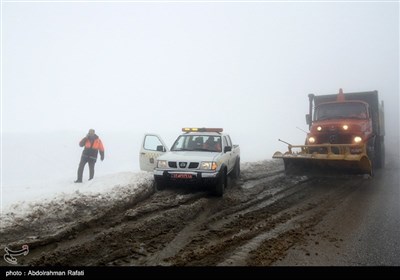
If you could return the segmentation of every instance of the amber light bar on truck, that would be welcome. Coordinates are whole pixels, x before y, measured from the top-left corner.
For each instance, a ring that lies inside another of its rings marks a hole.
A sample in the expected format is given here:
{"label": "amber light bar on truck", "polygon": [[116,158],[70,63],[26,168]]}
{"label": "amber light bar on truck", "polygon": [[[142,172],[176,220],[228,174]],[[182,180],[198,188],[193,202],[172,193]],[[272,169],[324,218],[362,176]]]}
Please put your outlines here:
{"label": "amber light bar on truck", "polygon": [[202,127],[204,128],[182,128],[182,131],[185,132],[215,132],[219,133],[223,132],[223,129],[221,128],[206,128]]}

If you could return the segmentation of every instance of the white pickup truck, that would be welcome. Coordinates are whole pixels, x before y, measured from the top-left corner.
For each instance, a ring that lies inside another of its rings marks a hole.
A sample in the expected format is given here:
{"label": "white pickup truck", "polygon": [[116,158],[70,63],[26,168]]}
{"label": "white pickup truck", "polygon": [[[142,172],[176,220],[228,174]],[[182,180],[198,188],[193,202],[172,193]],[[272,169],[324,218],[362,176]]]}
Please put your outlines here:
{"label": "white pickup truck", "polygon": [[153,172],[155,182],[156,190],[164,189],[167,185],[172,183],[176,184],[181,183],[187,184],[192,183],[196,183],[206,187],[211,187],[211,190],[218,196],[223,196],[224,191],[227,186],[227,176],[231,173],[234,179],[240,177],[240,146],[232,144],[231,138],[228,134],[222,133],[224,129],[218,128],[182,128],[183,133],[175,141],[170,150],[167,147],[160,137],[155,134],[145,134],[140,152],[140,169],[146,171]]}

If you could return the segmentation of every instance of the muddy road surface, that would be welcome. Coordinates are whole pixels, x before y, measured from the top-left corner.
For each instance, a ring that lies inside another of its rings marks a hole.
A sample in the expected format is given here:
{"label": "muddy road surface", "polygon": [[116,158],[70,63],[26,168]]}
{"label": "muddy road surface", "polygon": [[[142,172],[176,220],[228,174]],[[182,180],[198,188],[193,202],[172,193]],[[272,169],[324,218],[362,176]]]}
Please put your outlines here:
{"label": "muddy road surface", "polygon": [[77,204],[69,219],[59,220],[45,219],[46,213],[32,221],[21,222],[2,229],[0,246],[19,249],[25,244],[29,245],[29,255],[18,257],[18,265],[116,266],[237,266],[310,265],[400,265],[400,259],[400,220],[398,164],[377,172],[373,180],[359,176],[332,178],[286,177],[280,160],[241,164],[241,177],[237,180],[229,179],[227,188],[223,198],[215,197],[198,188],[172,187],[155,193],[151,183],[144,184],[141,190],[128,199],[109,204],[91,204],[90,200]]}

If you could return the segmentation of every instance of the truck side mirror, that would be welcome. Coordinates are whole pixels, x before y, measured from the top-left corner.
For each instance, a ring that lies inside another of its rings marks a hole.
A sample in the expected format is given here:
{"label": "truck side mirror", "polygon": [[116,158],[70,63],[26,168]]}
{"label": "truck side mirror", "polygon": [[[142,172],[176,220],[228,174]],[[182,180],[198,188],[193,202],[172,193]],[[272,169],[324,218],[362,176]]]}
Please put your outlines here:
{"label": "truck side mirror", "polygon": [[157,147],[157,151],[164,152],[165,152],[165,147],[162,145],[158,145]]}
{"label": "truck side mirror", "polygon": [[230,146],[225,146],[224,149],[224,153],[232,151],[232,147]]}
{"label": "truck side mirror", "polygon": [[305,115],[306,119],[306,123],[307,125],[311,125],[311,121],[310,114],[307,114]]}

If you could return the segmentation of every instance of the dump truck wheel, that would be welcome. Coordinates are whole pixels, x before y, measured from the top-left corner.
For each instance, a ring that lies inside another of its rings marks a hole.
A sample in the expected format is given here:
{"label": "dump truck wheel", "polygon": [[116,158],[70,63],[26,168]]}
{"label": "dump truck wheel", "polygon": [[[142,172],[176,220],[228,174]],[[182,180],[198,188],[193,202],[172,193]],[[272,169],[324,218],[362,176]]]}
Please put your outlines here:
{"label": "dump truck wheel", "polygon": [[378,170],[379,169],[384,167],[384,159],[385,161],[384,154],[384,143],[382,142],[380,137],[376,139],[375,144],[375,166]]}
{"label": "dump truck wheel", "polygon": [[381,160],[381,168],[384,168],[385,166],[385,148],[384,139],[382,135],[381,144],[381,154],[380,152]]}
{"label": "dump truck wheel", "polygon": [[376,148],[375,141],[376,143],[375,139],[371,139],[368,144],[367,153],[369,159],[371,164],[371,173],[370,171],[372,178],[374,175],[374,169],[376,168],[376,164],[377,158],[376,159],[377,151],[374,149]]}

